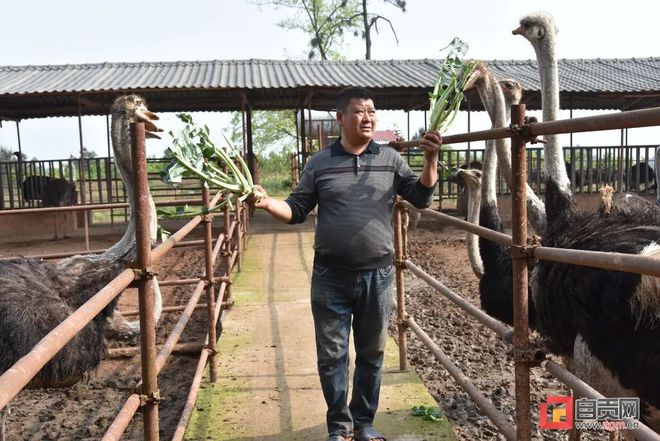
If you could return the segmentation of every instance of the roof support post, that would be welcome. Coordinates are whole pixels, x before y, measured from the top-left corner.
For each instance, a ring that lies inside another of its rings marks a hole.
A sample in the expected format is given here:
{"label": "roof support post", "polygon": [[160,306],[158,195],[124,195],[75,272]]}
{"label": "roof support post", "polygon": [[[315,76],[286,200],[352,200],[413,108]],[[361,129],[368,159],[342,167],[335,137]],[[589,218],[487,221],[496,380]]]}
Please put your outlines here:
{"label": "roof support post", "polygon": [[306,163],[308,154],[307,143],[306,129],[305,120],[305,111],[304,106],[301,106],[300,111],[300,127],[301,149],[301,166],[304,167]]}
{"label": "roof support post", "polygon": [[16,120],[17,144],[18,144],[17,167],[17,192],[19,201],[19,207],[23,206],[22,188],[23,176],[23,158],[21,141],[20,128],[20,120]]}
{"label": "roof support post", "polygon": [[248,102],[245,112],[246,126],[245,135],[246,139],[247,155],[247,162],[249,171],[253,178],[255,183],[259,183],[259,177],[255,174],[256,170],[256,159],[253,148],[252,116],[252,111],[251,107]]}
{"label": "roof support post", "polygon": [[[79,168],[80,180],[79,178],[80,190],[81,204],[86,205],[85,182],[85,178],[84,155],[83,134],[82,130],[81,107],[80,97],[78,97],[77,108],[78,106],[78,121],[79,135],[80,151]],[[83,217],[85,237],[85,250],[90,251],[89,236],[89,226],[88,215],[89,213],[86,209],[83,213]]]}

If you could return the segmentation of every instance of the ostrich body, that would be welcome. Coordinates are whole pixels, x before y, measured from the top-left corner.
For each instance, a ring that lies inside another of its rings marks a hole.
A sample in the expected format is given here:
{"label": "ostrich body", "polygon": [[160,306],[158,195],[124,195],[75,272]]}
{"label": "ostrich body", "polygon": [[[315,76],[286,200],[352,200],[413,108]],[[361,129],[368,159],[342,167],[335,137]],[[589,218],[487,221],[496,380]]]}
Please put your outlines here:
{"label": "ostrich body", "polygon": [[[116,161],[126,188],[129,204],[132,209],[129,223],[122,239],[102,254],[87,256],[76,256],[54,263],[41,260],[22,259],[0,262],[0,374],[5,372],[20,358],[30,351],[40,340],[113,279],[136,258],[135,235],[135,194],[132,177],[130,123],[134,121],[144,121],[148,131],[160,130],[151,121],[156,115],[148,111],[142,99],[134,94],[116,99],[112,107],[112,137]],[[76,382],[87,372],[97,367],[105,351],[104,338],[107,319],[114,311],[117,298],[105,308],[47,363],[32,380],[28,387],[44,387],[67,386]],[[155,237],[156,216],[155,207],[149,195],[151,210],[151,221]]]}
{"label": "ostrich body", "polygon": [[[660,430],[660,300],[660,279],[643,275],[540,260],[535,266],[531,278],[531,288],[536,306],[537,325],[541,333],[550,337],[550,348],[557,354],[573,357],[579,344],[594,358],[589,364],[594,365],[599,362],[609,374],[609,384],[601,384],[603,395],[620,396],[621,391],[631,392],[640,397],[643,404],[642,416],[656,431]],[[547,168],[546,205],[548,224],[543,240],[545,245],[552,247],[645,255],[660,260],[660,226],[655,215],[633,203],[611,211],[606,217],[601,213],[583,213],[576,208],[563,163],[562,152],[554,137],[546,137],[545,162]],[[542,84],[544,121],[552,119],[558,112],[557,68],[555,54],[555,28],[551,17],[545,14],[532,14],[522,19],[514,34],[520,34],[530,41],[536,52]]]}

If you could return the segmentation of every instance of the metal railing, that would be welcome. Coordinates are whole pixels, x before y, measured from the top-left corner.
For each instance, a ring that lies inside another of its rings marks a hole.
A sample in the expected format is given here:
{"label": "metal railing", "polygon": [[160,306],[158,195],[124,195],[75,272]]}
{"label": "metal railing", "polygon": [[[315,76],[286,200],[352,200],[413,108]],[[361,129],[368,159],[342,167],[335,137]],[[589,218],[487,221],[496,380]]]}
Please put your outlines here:
{"label": "metal railing", "polygon": [[[656,187],[656,178],[654,168],[656,152],[660,145],[641,145],[619,146],[610,145],[608,146],[576,146],[563,148],[566,170],[574,193],[587,194],[596,194],[603,185],[607,184],[618,190],[642,193],[651,193]],[[525,159],[527,182],[536,194],[543,194],[545,189],[545,178],[543,152],[543,147],[527,147]],[[484,149],[461,149],[441,150],[439,159],[451,170],[462,168],[480,168],[483,161]],[[441,170],[436,199],[443,201],[456,200],[463,192],[463,186],[459,179],[448,170]],[[421,171],[423,164],[423,153],[419,148],[408,148],[404,155],[415,172]],[[497,170],[496,189],[498,194],[511,194],[511,189]],[[467,159],[471,159],[469,165]]]}
{"label": "metal railing", "polygon": [[[137,268],[127,268],[36,344],[34,348],[0,376],[0,409],[6,406],[69,341],[88,324],[129,285],[136,283],[139,291],[140,345],[142,380],[133,388],[136,392],[131,394],[104,436],[103,440],[118,440],[139,408],[143,408],[144,439],[149,441],[159,439],[158,426],[158,406],[159,396],[157,376],[167,361],[199,301],[202,292],[206,289],[206,300],[208,332],[189,394],[188,402],[180,418],[174,439],[181,439],[190,417],[190,410],[199,389],[201,376],[208,359],[213,382],[217,376],[216,344],[215,328],[224,307],[231,305],[232,267],[241,260],[240,254],[244,248],[248,229],[247,211],[240,204],[236,204],[236,212],[231,212],[227,207],[224,212],[224,229],[213,245],[211,215],[197,216],[193,218],[166,241],[152,251],[149,233],[149,211],[146,197],[140,197],[149,191],[147,184],[147,166],[144,148],[144,123],[132,124],[134,144],[132,148],[135,173],[137,208],[136,240],[138,249]],[[156,353],[155,336],[155,324],[153,320],[153,278],[152,265],[176,245],[200,223],[204,223],[205,278],[194,281],[189,279],[162,281],[161,285],[189,285],[195,283],[195,290],[165,344]],[[221,253],[224,257],[225,275],[216,280],[213,276],[214,265]],[[210,201],[208,189],[204,189],[201,204],[210,209],[217,204],[221,197],[220,192]]]}
{"label": "metal railing", "polygon": [[[530,124],[525,123],[525,106],[512,106],[512,127],[448,136],[443,141],[449,144],[471,141],[512,137],[512,236],[492,231],[426,208],[423,213],[496,242],[501,245],[512,248],[513,274],[514,325],[513,330],[489,316],[416,266],[406,256],[406,230],[402,224],[403,203],[397,202],[394,220],[398,328],[401,370],[406,368],[407,337],[405,330],[409,327],[430,349],[438,360],[509,440],[531,440],[530,365],[540,362],[542,367],[584,397],[603,398],[599,393],[558,364],[543,358],[543,354],[530,347],[529,336],[527,294],[527,258],[533,258],[606,269],[640,273],[660,277],[660,263],[649,257],[616,253],[527,246],[526,180],[526,143],[540,135],[627,128],[660,125],[660,108],[631,111],[608,115]],[[406,312],[403,275],[405,269],[410,270],[514,346],[515,391],[516,407],[514,428],[506,419],[477,389]],[[630,430],[638,440],[660,440],[660,435],[639,422],[639,429]]]}

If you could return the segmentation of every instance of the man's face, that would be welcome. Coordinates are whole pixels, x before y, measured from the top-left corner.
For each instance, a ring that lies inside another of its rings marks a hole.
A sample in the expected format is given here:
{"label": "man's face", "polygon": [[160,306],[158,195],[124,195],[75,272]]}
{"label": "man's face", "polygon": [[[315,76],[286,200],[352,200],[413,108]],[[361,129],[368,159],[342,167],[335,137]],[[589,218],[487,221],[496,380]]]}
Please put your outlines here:
{"label": "man's face", "polygon": [[375,107],[371,99],[352,98],[349,102],[346,112],[338,111],[337,116],[337,120],[342,130],[342,136],[348,141],[352,143],[367,142],[372,139],[376,126],[376,114]]}

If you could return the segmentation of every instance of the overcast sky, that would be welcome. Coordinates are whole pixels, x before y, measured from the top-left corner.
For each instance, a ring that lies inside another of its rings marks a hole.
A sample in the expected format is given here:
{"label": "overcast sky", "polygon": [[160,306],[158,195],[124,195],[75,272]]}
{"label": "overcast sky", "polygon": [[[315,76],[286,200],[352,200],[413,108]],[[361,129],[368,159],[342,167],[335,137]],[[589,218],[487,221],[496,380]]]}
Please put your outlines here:
{"label": "overcast sky", "polygon": [[[101,2],[87,1],[0,0],[0,65],[78,64],[83,63],[265,58],[270,59],[306,59],[308,38],[301,32],[281,30],[276,23],[292,13],[288,10],[256,5],[242,0],[135,1],[119,0]],[[382,26],[372,45],[372,59],[391,59],[440,58],[444,55],[438,51],[457,35],[470,45],[468,56],[481,59],[531,59],[535,57],[531,45],[521,37],[510,34],[522,15],[544,9],[553,15],[559,30],[557,54],[562,58],[620,58],[660,56],[660,26],[657,21],[660,14],[660,2],[654,0],[619,3],[597,0],[562,0],[556,1],[512,0],[435,1],[409,0],[405,14],[378,0],[371,0],[376,10],[391,19],[398,36],[398,45],[388,27]],[[22,148],[29,158],[64,158],[79,151],[77,118],[48,118],[21,121]],[[104,156],[107,149],[104,117],[85,117],[82,122],[85,147]],[[574,143],[584,145],[599,143],[616,144],[620,139],[617,131],[595,135],[574,135]],[[660,143],[660,128],[630,130],[629,143]],[[406,131],[404,113],[381,112],[379,129],[396,128]],[[0,132],[0,145],[15,149],[17,145],[15,123],[4,122]],[[227,115],[208,113],[197,118],[211,124],[212,135],[228,125]],[[361,39],[346,39],[347,59],[364,58],[364,47]],[[472,119],[472,130],[485,129],[489,125],[484,115]],[[466,131],[465,118],[459,118],[450,131],[454,133]],[[166,145],[165,141],[155,144],[150,141],[149,154],[159,154]],[[413,115],[411,131],[423,124],[422,115]],[[176,123],[170,116],[164,120],[170,130]],[[569,117],[565,111],[560,117]]]}

